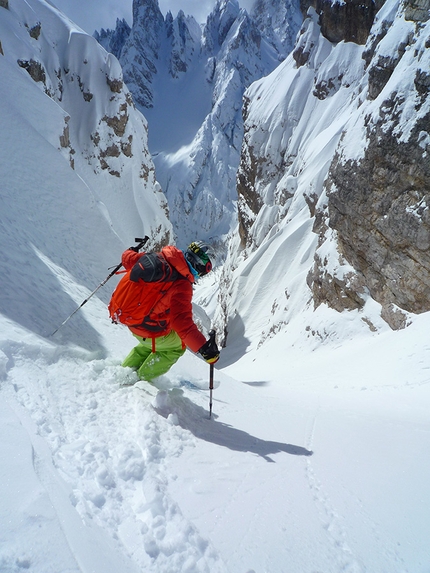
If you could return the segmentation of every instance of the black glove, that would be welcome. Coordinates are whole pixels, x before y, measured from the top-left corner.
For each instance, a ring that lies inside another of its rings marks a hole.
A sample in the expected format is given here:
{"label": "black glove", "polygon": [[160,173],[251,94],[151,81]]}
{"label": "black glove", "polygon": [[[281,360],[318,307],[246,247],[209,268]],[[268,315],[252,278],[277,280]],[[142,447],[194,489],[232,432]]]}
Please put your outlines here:
{"label": "black glove", "polygon": [[204,345],[200,348],[198,352],[200,353],[204,360],[210,364],[212,364],[218,361],[220,354],[220,352],[214,339],[213,338],[209,338]]}

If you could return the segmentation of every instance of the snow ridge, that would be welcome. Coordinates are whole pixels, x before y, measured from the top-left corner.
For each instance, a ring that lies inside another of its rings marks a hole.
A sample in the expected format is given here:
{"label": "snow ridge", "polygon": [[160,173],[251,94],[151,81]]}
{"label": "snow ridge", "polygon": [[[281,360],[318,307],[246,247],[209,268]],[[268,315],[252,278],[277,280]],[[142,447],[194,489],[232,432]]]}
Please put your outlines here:
{"label": "snow ridge", "polygon": [[[7,9],[1,8],[0,32],[4,54],[0,59],[2,78],[0,89],[4,109],[0,119],[2,132],[19,135],[25,146],[15,137],[1,141],[1,153],[6,168],[2,174],[2,212],[7,214],[0,233],[2,252],[11,254],[17,241],[20,246],[19,254],[5,256],[1,308],[6,315],[42,334],[47,334],[71,312],[75,303],[66,292],[58,289],[57,276],[65,270],[73,280],[79,281],[92,290],[107,276],[109,267],[117,263],[123,249],[134,243],[134,238],[147,234],[155,246],[168,238],[172,227],[167,217],[167,204],[158,184],[147,145],[147,125],[142,115],[137,111],[123,82],[121,68],[114,56],[105,52],[95,40],[74,26],[52,6],[40,0],[16,1]],[[25,276],[34,284],[29,300],[24,293]],[[96,332],[81,342],[97,347]],[[67,331],[79,341],[79,329]],[[50,276],[47,285],[36,277]],[[90,269],[82,273],[82,262]],[[52,229],[52,220],[58,223]]]}

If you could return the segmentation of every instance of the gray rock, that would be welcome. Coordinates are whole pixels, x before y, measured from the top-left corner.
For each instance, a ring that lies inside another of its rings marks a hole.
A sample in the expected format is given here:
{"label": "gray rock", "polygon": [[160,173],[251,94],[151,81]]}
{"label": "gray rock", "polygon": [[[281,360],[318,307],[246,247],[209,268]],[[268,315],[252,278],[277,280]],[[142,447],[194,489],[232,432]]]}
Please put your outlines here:
{"label": "gray rock", "polygon": [[331,0],[301,0],[301,9],[305,15],[311,5],[320,16],[319,20],[322,35],[331,42],[336,43],[343,41],[352,42],[363,45],[366,43],[375,15],[382,5],[384,4],[385,0],[345,0],[342,2],[334,2]]}
{"label": "gray rock", "polygon": [[405,19],[410,20],[416,22],[427,22],[430,18],[430,0],[404,0],[405,12]]}
{"label": "gray rock", "polygon": [[[386,307],[394,305],[408,312],[419,313],[430,310],[430,162],[428,158],[430,146],[421,143],[422,133],[430,133],[430,113],[416,123],[408,142],[399,141],[391,129],[387,130],[382,120],[368,132],[369,143],[363,160],[342,162],[335,158],[331,167],[328,181],[329,193],[329,226],[338,231],[339,247],[343,255],[364,278],[372,297]],[[385,102],[385,109],[394,112],[399,96]]]}

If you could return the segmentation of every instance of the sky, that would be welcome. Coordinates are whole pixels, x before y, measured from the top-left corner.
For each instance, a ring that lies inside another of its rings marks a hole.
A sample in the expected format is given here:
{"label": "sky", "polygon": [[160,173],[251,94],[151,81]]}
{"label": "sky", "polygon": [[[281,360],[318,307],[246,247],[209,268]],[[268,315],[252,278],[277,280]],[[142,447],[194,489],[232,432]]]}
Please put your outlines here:
{"label": "sky", "polygon": [[[131,25],[132,21],[132,0],[92,0],[90,3],[85,0],[52,0],[52,3],[63,12],[74,22],[91,35],[96,30],[103,28],[115,28],[115,23],[117,18],[125,18],[127,22]],[[159,0],[160,9],[165,14],[170,10],[175,17],[181,8],[185,14],[194,16],[199,23],[205,22],[207,16],[215,5],[215,0]],[[254,0],[245,0],[239,4],[248,10],[252,4]]]}

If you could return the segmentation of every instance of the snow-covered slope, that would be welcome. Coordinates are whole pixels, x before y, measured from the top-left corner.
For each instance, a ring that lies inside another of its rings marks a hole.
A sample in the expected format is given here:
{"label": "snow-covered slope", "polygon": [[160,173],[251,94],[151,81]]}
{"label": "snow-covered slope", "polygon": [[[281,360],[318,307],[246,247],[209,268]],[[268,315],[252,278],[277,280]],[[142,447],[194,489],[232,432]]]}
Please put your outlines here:
{"label": "snow-covered slope", "polygon": [[[108,273],[108,267],[116,264],[123,248],[134,243],[134,238],[148,233],[154,245],[168,238],[171,227],[166,214],[166,203],[154,176],[154,169],[147,147],[147,128],[145,120],[135,108],[122,81],[121,69],[116,59],[101,48],[95,40],[74,26],[54,8],[42,1],[24,2],[12,0],[7,8],[1,7],[0,33],[1,99],[1,204],[2,222],[0,238],[3,261],[1,311],[10,318],[41,334],[48,334],[76,303],[70,296],[68,285],[72,281],[95,287]],[[79,319],[68,332],[78,342],[97,346],[95,331],[88,341],[80,339]],[[51,278],[47,284],[39,278],[45,275]],[[30,293],[26,290],[29,283],[34,284]]]}

